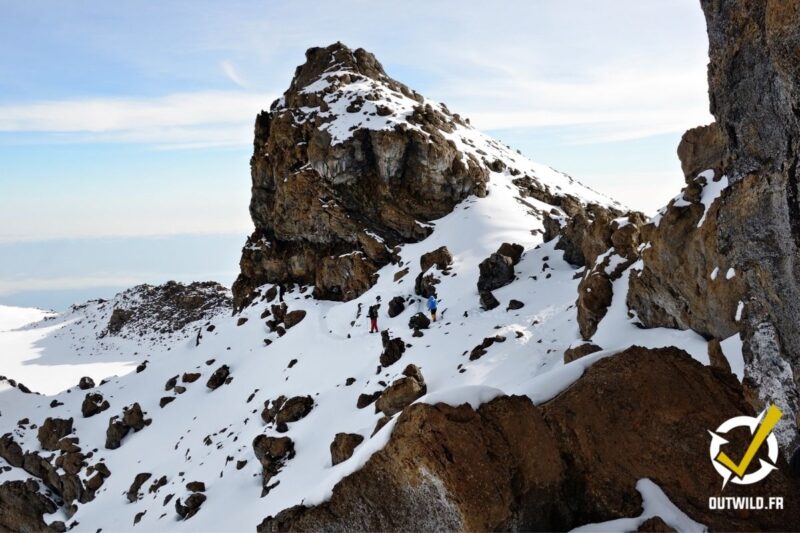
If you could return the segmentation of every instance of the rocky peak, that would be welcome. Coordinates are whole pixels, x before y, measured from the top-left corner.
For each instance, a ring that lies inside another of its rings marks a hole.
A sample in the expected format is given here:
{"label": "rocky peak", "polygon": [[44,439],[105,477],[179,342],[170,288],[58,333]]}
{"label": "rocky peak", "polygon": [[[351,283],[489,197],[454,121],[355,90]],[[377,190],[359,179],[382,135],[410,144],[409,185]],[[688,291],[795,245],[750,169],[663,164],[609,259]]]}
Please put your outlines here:
{"label": "rocky peak", "polygon": [[[347,301],[357,297],[374,285],[379,268],[397,260],[396,245],[422,240],[431,233],[430,221],[444,216],[469,195],[485,197],[492,173],[519,177],[524,194],[553,206],[569,205],[581,206],[582,200],[568,195],[559,184],[552,188],[518,168],[522,157],[471,127],[468,121],[451,112],[444,104],[435,103],[388,76],[372,54],[337,43],[327,47],[308,49],[305,63],[298,67],[287,91],[256,119],[254,149],[251,161],[252,193],[250,212],[255,228],[243,250],[240,275],[233,287],[235,306],[240,309],[258,296],[258,287],[267,283],[311,285],[317,298]],[[558,174],[557,181],[566,187],[595,194],[582,187],[576,188],[571,178]]]}
{"label": "rocky peak", "polygon": [[287,93],[297,93],[326,74],[341,73],[346,72],[363,76],[378,81],[393,81],[386,74],[380,62],[369,52],[361,48],[352,50],[339,41],[327,47],[312,47],[305,52],[306,62],[296,68],[293,79]]}

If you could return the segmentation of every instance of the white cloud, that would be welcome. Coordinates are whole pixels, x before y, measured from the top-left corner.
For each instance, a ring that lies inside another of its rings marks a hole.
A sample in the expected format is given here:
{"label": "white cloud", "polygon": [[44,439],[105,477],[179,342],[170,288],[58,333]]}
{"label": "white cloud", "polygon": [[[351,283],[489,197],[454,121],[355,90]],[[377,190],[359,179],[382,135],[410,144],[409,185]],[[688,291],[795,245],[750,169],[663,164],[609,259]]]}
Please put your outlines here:
{"label": "white cloud", "polygon": [[116,275],[112,276],[77,276],[42,278],[27,277],[12,279],[0,279],[0,296],[7,296],[28,291],[53,290],[80,289],[121,286],[131,286],[141,283],[148,278],[141,275]]}
{"label": "white cloud", "polygon": [[240,87],[244,88],[248,88],[248,84],[244,79],[239,73],[235,66],[228,60],[224,60],[219,64],[224,73],[232,82]]}
{"label": "white cloud", "polygon": [[78,141],[136,142],[176,147],[181,146],[200,147],[216,145],[243,145],[251,142],[253,121],[260,110],[268,108],[275,94],[240,91],[206,91],[173,94],[154,98],[99,98],[76,100],[48,101],[16,104],[0,105],[0,132],[34,132],[59,134],[57,140]]}

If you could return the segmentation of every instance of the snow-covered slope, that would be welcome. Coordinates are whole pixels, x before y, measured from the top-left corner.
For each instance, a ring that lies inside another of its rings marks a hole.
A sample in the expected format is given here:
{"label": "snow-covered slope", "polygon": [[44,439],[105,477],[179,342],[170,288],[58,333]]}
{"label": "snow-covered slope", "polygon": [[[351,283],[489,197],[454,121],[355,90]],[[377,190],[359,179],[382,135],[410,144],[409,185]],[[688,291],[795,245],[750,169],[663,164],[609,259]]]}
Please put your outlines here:
{"label": "snow-covered slope", "polygon": [[[297,287],[283,295],[289,311],[305,310],[305,318],[281,336],[269,331],[262,316],[273,302],[259,300],[235,316],[221,312],[154,340],[128,334],[124,325],[119,335],[102,335],[118,301],[89,303],[66,314],[0,333],[0,372],[48,395],[25,394],[10,387],[0,391],[0,427],[26,450],[40,451],[36,428],[47,417],[71,418],[83,453],[94,451],[87,465],[103,462],[111,473],[90,503],[77,505],[77,512],[69,519],[62,510],[47,519],[77,522],[77,531],[164,530],[252,530],[264,517],[301,502],[312,504],[326,499],[335,483],[361,465],[387,441],[393,423],[371,436],[380,417],[372,405],[357,410],[358,395],[383,390],[409,364],[419,365],[427,384],[427,395],[417,401],[479,402],[503,392],[529,395],[537,402],[548,399],[579,376],[586,364],[635,343],[647,346],[679,346],[705,361],[706,341],[694,333],[671,330],[637,330],[624,306],[626,283],[620,280],[611,309],[596,335],[605,351],[564,366],[562,353],[579,338],[574,309],[579,273],[562,259],[562,252],[541,240],[542,219],[536,212],[553,208],[529,197],[523,201],[507,170],[491,174],[488,196],[464,200],[452,213],[432,223],[434,230],[429,239],[400,248],[401,263],[380,269],[378,284],[357,299],[343,303],[314,300],[306,289]],[[440,273],[440,319],[414,338],[407,320],[424,307],[421,298],[413,296],[405,311],[393,319],[386,314],[386,303],[395,296],[412,297],[422,254],[446,245],[455,259],[449,274]],[[493,292],[502,305],[488,312],[481,309],[476,288],[480,262],[505,242],[520,243],[526,251],[516,268],[516,281]],[[289,436],[296,452],[272,481],[280,482],[262,498],[261,467],[252,450],[253,438],[261,434]],[[313,397],[314,407],[306,417],[290,424],[284,435],[265,425],[260,415],[265,402],[283,395]],[[104,448],[109,419],[137,401],[152,424],[126,436],[116,451]],[[398,362],[380,369],[381,335],[368,333],[367,307],[381,301],[379,325],[409,346]],[[332,467],[329,447],[336,432],[358,433],[365,438],[351,459]],[[204,481],[207,499],[196,516],[179,522],[174,499],[186,500],[190,481]],[[552,187],[573,187],[572,193],[597,198],[559,174],[506,152],[507,156]],[[108,410],[86,419],[80,413],[85,394],[99,392],[111,404]],[[205,382],[220,365],[229,366],[231,381],[212,391]],[[177,382],[186,389],[181,395],[164,389],[168,379],[196,372],[202,376],[192,383]],[[13,326],[40,317],[36,312],[3,310],[5,323]],[[481,358],[471,361],[468,355],[484,338],[499,335],[506,339],[490,346]],[[137,474],[152,474],[132,504],[125,495]],[[82,374],[109,381],[85,392],[74,387]],[[20,478],[20,468],[0,473],[0,481]],[[520,310],[505,310],[511,298],[525,303]],[[151,484],[164,475],[167,484],[151,492]],[[159,408],[162,397],[174,397],[174,401]],[[408,273],[395,282],[394,274],[407,268]],[[134,367],[146,360],[146,368],[136,373]],[[86,467],[78,476],[87,480]]]}

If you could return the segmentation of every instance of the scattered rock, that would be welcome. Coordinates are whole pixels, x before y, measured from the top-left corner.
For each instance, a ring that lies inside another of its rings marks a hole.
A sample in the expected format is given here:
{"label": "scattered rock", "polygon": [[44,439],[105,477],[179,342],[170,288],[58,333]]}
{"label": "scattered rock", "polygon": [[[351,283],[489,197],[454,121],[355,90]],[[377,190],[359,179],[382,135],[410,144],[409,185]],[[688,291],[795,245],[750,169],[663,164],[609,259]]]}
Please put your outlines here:
{"label": "scattered rock", "polygon": [[253,442],[253,447],[255,455],[261,464],[263,468],[262,478],[263,494],[267,493],[275,485],[270,485],[270,481],[280,470],[287,460],[293,458],[295,453],[293,441],[288,437],[272,437],[264,435],[258,435]]}
{"label": "scattered rock", "polygon": [[184,373],[182,377],[182,381],[185,383],[192,383],[199,379],[201,375],[200,373]]}
{"label": "scattered rock", "polygon": [[371,404],[377,400],[381,396],[381,391],[376,391],[370,394],[363,393],[359,395],[356,406],[359,410]]}
{"label": "scattered rock", "polygon": [[376,410],[382,412],[387,416],[391,416],[401,411],[417,399],[424,395],[427,391],[427,387],[420,371],[415,365],[409,365],[404,371],[405,377],[399,379],[395,381],[384,390],[376,402]]}
{"label": "scattered rock", "polygon": [[477,285],[479,291],[491,291],[500,288],[509,284],[513,281],[515,276],[513,262],[511,258],[497,253],[493,253],[479,265],[480,273]]}
{"label": "scattered rock", "polygon": [[507,309],[507,311],[520,309],[524,307],[524,303],[520,301],[515,299],[511,299],[508,304]]}
{"label": "scattered rock", "polygon": [[308,415],[314,407],[314,400],[309,396],[296,396],[285,401],[278,411],[275,417],[276,424],[284,424],[298,421]]}
{"label": "scattered rock", "polygon": [[335,465],[347,460],[351,457],[356,447],[362,443],[364,439],[362,435],[351,433],[337,433],[330,447],[332,465]]}
{"label": "scattered rock", "polygon": [[389,367],[400,359],[405,350],[405,342],[400,338],[391,338],[387,330],[383,330],[381,334],[382,335],[383,351],[380,357],[380,364],[384,367]]}
{"label": "scattered rock", "polygon": [[87,418],[104,411],[108,409],[110,405],[108,401],[104,399],[102,394],[98,393],[87,393],[82,403],[81,410],[83,416]]}
{"label": "scattered rock", "polygon": [[452,255],[446,246],[441,246],[435,250],[425,253],[420,256],[420,263],[421,271],[425,272],[433,266],[440,270],[444,270],[448,268],[452,265],[453,259]]}
{"label": "scattered rock", "polygon": [[207,499],[205,495],[201,493],[192,493],[182,504],[180,498],[177,499],[175,505],[176,511],[180,518],[184,520],[187,520],[196,514],[200,509],[202,505]]}
{"label": "scattered rock", "polygon": [[471,351],[469,358],[472,361],[478,359],[487,353],[487,349],[495,343],[498,342],[505,342],[506,337],[499,335],[490,337],[484,338],[482,342]]}
{"label": "scattered rock", "polygon": [[78,385],[79,389],[84,390],[90,389],[95,387],[95,384],[91,377],[90,377],[85,376],[80,378]]}
{"label": "scattered rock", "polygon": [[306,310],[295,310],[287,313],[284,319],[285,328],[289,329],[301,322],[305,318],[306,314]]}
{"label": "scattered rock", "polygon": [[125,324],[133,318],[133,312],[121,308],[117,308],[112,311],[107,328],[108,332],[112,334],[115,334],[121,331]]}
{"label": "scattered rock", "polygon": [[429,318],[424,314],[420,312],[412,316],[409,320],[409,328],[416,330],[424,329],[428,329],[431,323]]}
{"label": "scattered rock", "polygon": [[128,501],[132,503],[137,501],[141,497],[139,491],[141,487],[152,475],[151,473],[138,473],[135,477],[132,483],[127,492],[127,497]]}
{"label": "scattered rock", "polygon": [[186,489],[192,492],[205,492],[205,486],[204,482],[198,481],[193,481],[186,484]]}
{"label": "scattered rock", "polygon": [[151,419],[146,419],[138,403],[135,403],[130,406],[124,408],[121,418],[116,415],[110,418],[106,434],[106,440],[105,447],[108,449],[115,449],[119,448],[124,437],[132,430],[136,432],[151,424]]}
{"label": "scattered rock", "polygon": [[248,320],[248,318],[246,317],[239,317],[236,323],[237,327],[240,326],[244,325]]}
{"label": "scattered rock", "polygon": [[59,440],[73,432],[73,418],[64,419],[48,417],[38,429],[37,436],[41,446],[45,450],[55,450],[59,449]]}
{"label": "scattered rock", "polygon": [[230,374],[230,370],[228,365],[222,365],[213,373],[207,382],[207,387],[212,390],[214,390],[225,384],[226,380]]}
{"label": "scattered rock", "polygon": [[394,318],[400,314],[405,310],[405,299],[399,296],[396,296],[391,299],[388,304],[388,314],[390,318]]}
{"label": "scattered rock", "polygon": [[58,529],[49,526],[44,522],[44,515],[55,513],[58,509],[55,503],[43,495],[39,493],[39,484],[30,479],[26,481],[7,481],[0,484],[0,530],[14,532],[27,532],[50,531]]}
{"label": "scattered rock", "polygon": [[169,397],[164,397],[160,398],[159,403],[159,407],[162,408],[169,404],[170,403],[175,400],[175,396],[167,396]]}
{"label": "scattered rock", "polygon": [[480,302],[481,308],[488,311],[497,307],[501,304],[495,297],[491,291],[485,291],[479,291]]}
{"label": "scattered rock", "polygon": [[511,260],[513,265],[517,265],[520,261],[522,255],[524,251],[524,247],[522,245],[515,243],[510,243],[504,242],[498,249],[496,253],[507,257]]}

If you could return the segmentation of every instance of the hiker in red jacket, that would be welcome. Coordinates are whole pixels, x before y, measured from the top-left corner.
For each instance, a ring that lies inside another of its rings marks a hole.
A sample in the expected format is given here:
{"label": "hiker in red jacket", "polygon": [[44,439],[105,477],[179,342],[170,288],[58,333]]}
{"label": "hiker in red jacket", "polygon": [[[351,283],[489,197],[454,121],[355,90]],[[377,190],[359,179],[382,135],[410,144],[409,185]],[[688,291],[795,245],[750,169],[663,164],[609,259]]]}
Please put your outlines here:
{"label": "hiker in red jacket", "polygon": [[375,304],[377,305],[370,306],[368,312],[368,317],[370,320],[370,333],[374,333],[379,331],[377,322],[378,316],[378,312],[379,304]]}

